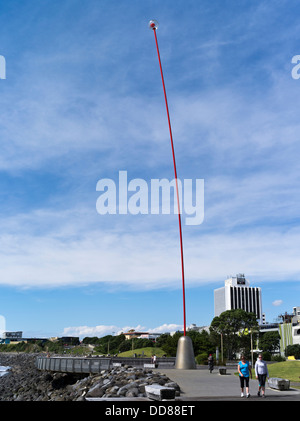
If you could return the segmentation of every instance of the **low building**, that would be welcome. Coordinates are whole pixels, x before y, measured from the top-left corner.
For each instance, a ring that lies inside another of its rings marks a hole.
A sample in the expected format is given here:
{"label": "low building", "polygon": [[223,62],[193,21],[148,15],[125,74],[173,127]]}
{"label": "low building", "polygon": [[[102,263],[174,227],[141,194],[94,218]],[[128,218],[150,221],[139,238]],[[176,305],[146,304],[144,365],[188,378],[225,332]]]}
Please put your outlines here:
{"label": "low building", "polygon": [[289,345],[293,345],[300,344],[300,307],[294,307],[292,314],[285,313],[279,316],[282,322],[269,324],[260,325],[260,333],[264,333],[272,331],[277,331],[280,336],[280,348],[278,351],[283,357],[286,347]]}
{"label": "low building", "polygon": [[200,327],[195,324],[190,324],[192,325],[188,326],[187,330],[190,331],[195,331],[201,333],[203,331],[205,331],[209,333],[209,326],[200,326]]}
{"label": "low building", "polygon": [[293,344],[299,344],[300,346],[300,307],[294,307],[293,309],[292,328],[292,332]]}
{"label": "low building", "polygon": [[2,335],[3,339],[7,339],[11,341],[18,341],[22,340],[23,331],[10,332],[6,332],[8,331],[4,332],[3,333]]}
{"label": "low building", "polygon": [[151,340],[156,341],[156,340],[160,335],[161,337],[161,333],[144,333],[146,334],[142,334],[139,338],[143,339],[147,339]]}
{"label": "low building", "polygon": [[136,331],[133,329],[132,329],[127,332],[123,333],[126,339],[128,340],[136,338],[139,339],[147,339],[156,341],[156,340],[160,335],[161,337],[161,333],[157,333],[145,332]]}
{"label": "low building", "polygon": [[143,335],[149,335],[149,332],[140,332],[136,331],[133,329],[129,330],[129,331],[124,333],[124,335],[127,340],[135,338],[140,338],[142,334]]}

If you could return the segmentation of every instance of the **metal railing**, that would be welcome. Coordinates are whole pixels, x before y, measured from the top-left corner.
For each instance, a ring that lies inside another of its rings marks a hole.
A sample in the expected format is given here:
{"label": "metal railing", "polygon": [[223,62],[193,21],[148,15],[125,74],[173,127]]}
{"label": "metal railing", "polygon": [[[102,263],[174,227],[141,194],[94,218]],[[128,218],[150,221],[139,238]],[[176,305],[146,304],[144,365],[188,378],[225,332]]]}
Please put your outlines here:
{"label": "metal railing", "polygon": [[111,358],[88,358],[66,357],[37,357],[36,362],[36,367],[40,370],[53,371],[75,373],[99,373],[103,370],[109,370],[111,363]]}
{"label": "metal railing", "polygon": [[[152,363],[150,358],[131,358],[113,357],[109,358],[97,357],[52,357],[38,356],[36,359],[36,366],[39,370],[74,373],[99,373],[103,370],[109,370],[115,363],[138,367],[142,367],[146,364]],[[175,358],[157,358],[156,363],[156,367],[161,368],[174,368],[175,362]]]}

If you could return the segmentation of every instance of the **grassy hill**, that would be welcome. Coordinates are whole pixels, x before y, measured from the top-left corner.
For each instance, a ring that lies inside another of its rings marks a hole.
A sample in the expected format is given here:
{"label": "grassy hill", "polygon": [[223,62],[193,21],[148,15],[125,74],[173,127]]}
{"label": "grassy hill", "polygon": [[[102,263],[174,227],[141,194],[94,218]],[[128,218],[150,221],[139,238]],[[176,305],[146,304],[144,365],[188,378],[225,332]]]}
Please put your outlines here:
{"label": "grassy hill", "polygon": [[142,356],[143,351],[144,352],[143,356],[146,357],[151,357],[154,353],[157,357],[161,357],[166,354],[161,348],[147,347],[145,348],[141,348],[128,351],[118,354],[119,357],[133,357],[134,352],[137,356]]}

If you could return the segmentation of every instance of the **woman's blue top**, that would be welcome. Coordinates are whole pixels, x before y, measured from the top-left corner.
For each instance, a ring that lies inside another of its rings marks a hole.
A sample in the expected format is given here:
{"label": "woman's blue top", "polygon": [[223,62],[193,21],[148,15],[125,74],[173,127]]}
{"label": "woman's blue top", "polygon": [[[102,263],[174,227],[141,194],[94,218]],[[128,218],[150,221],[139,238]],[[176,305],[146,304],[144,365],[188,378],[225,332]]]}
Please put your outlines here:
{"label": "woman's blue top", "polygon": [[[244,377],[249,377],[249,363],[247,360],[244,365],[241,360],[239,363],[241,373],[242,373]],[[240,376],[240,373],[239,374]]]}

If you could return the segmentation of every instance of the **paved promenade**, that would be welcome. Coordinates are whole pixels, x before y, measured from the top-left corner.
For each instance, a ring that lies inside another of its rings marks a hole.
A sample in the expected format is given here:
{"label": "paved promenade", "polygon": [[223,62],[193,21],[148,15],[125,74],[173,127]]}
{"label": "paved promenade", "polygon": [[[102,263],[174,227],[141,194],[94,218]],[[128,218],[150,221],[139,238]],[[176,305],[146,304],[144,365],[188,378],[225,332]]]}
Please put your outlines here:
{"label": "paved promenade", "polygon": [[279,391],[268,387],[266,382],[266,398],[259,397],[257,396],[258,386],[258,382],[256,379],[250,380],[250,398],[241,398],[240,396],[241,390],[238,376],[234,375],[235,369],[227,370],[227,375],[220,375],[218,369],[216,369],[211,373],[206,369],[200,368],[202,369],[188,370],[164,369],[158,369],[156,370],[167,375],[172,380],[179,384],[181,388],[181,393],[180,400],[192,401],[207,400],[243,400],[247,401],[252,400],[262,400],[266,401],[275,400],[296,400],[300,401],[300,389],[291,389],[287,391]]}

